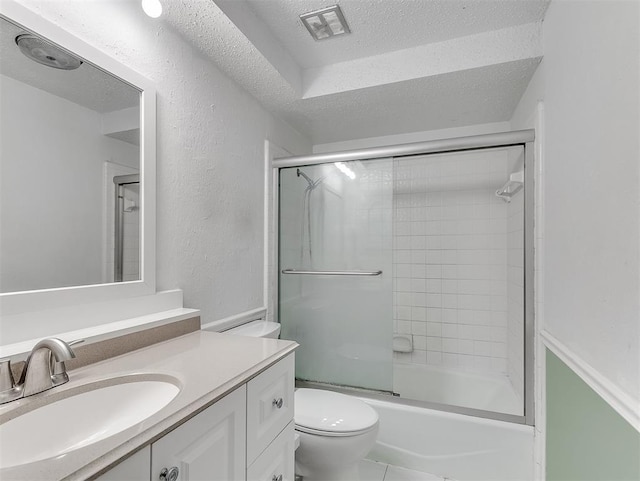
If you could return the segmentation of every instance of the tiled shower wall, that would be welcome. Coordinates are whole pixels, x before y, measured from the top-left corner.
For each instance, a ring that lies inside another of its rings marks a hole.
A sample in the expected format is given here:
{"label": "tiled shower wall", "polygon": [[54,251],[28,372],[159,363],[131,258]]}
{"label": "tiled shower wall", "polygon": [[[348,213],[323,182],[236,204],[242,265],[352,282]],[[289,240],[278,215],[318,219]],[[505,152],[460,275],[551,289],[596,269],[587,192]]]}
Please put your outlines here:
{"label": "tiled shower wall", "polygon": [[511,201],[508,205],[507,212],[507,245],[508,249],[507,264],[507,290],[508,312],[507,335],[507,355],[508,375],[514,390],[521,400],[524,398],[524,194],[521,190]]}
{"label": "tiled shower wall", "polygon": [[495,196],[495,190],[508,179],[509,160],[505,151],[479,152],[450,154],[395,160],[394,203],[394,333],[412,335],[414,347],[413,353],[394,353],[394,362],[436,365],[504,374],[508,373],[508,293],[507,285],[508,231],[508,205]]}

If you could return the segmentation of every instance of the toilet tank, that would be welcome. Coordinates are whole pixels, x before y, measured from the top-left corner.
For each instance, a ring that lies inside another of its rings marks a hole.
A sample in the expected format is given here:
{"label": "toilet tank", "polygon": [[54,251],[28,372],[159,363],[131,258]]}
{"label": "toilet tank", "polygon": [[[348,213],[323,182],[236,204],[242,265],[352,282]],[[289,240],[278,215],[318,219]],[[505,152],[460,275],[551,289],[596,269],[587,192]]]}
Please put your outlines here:
{"label": "toilet tank", "polygon": [[257,320],[242,325],[223,332],[227,334],[240,335],[249,337],[278,338],[280,331],[280,324],[275,322],[261,320]]}

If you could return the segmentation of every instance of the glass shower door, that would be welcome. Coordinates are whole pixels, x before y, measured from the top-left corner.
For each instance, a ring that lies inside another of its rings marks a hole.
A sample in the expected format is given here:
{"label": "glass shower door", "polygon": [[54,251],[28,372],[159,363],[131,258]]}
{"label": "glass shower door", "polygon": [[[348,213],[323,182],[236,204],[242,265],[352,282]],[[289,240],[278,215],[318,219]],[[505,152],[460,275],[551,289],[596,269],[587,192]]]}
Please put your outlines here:
{"label": "glass shower door", "polygon": [[385,391],[393,391],[392,347],[393,329],[392,249],[393,167],[391,158],[364,162],[356,161],[280,169],[279,248],[279,312],[283,338],[295,340],[300,344],[296,357],[296,375],[298,379]]}
{"label": "glass shower door", "polygon": [[114,232],[114,282],[120,282],[140,280],[140,182],[138,173],[114,177],[115,191]]}

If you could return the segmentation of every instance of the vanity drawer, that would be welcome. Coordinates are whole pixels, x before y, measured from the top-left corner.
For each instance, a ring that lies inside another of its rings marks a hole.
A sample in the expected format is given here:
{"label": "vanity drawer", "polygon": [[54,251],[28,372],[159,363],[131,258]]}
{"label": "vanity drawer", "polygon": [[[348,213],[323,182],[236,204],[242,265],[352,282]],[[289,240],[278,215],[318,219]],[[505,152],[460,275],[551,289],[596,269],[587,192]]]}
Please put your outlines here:
{"label": "vanity drawer", "polygon": [[247,463],[251,464],[291,421],[294,415],[294,354],[291,354],[250,381],[247,386]]}
{"label": "vanity drawer", "polygon": [[294,455],[295,451],[294,428],[294,421],[290,421],[283,431],[277,437],[263,452],[253,463],[247,470],[247,481],[294,481]]}

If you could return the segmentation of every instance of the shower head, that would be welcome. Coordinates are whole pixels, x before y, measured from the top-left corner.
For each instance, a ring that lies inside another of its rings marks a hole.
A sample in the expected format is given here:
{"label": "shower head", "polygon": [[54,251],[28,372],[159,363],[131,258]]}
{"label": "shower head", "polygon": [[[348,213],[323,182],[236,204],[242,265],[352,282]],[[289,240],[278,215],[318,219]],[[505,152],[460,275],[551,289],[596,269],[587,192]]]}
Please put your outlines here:
{"label": "shower head", "polygon": [[298,168],[296,171],[297,176],[299,177],[301,176],[308,182],[309,186],[312,186],[314,183],[305,173]]}
{"label": "shower head", "polygon": [[16,37],[15,41],[21,52],[30,59],[36,62],[49,67],[65,70],[73,70],[78,68],[83,62],[78,58],[59,47],[49,42],[38,36],[31,34],[21,34]]}
{"label": "shower head", "polygon": [[308,183],[308,189],[314,190],[319,184],[321,184],[324,179],[324,177],[322,177],[314,181],[306,174],[298,168],[296,171],[296,173],[298,177],[302,176]]}

